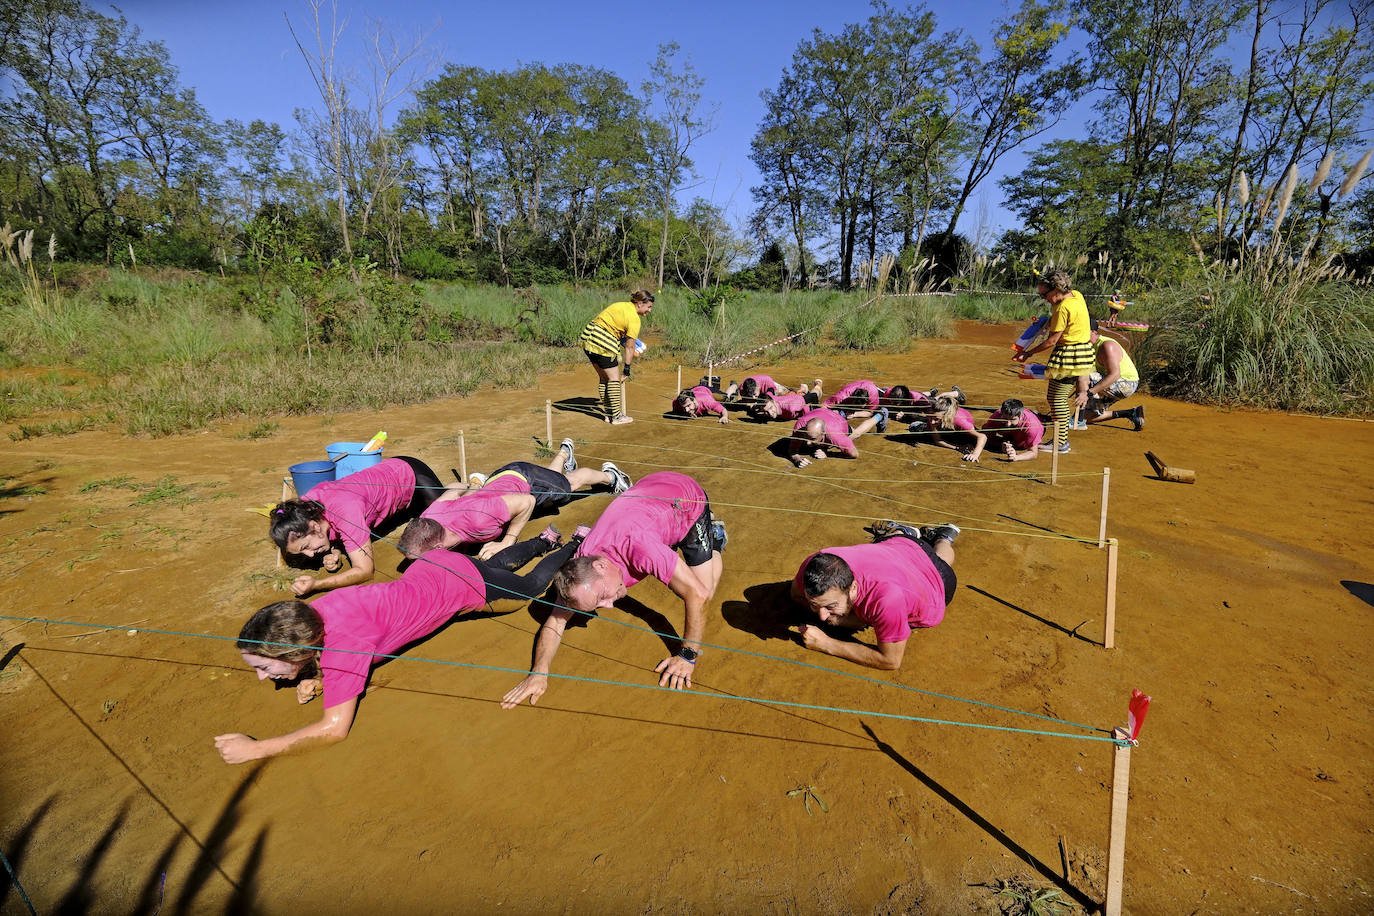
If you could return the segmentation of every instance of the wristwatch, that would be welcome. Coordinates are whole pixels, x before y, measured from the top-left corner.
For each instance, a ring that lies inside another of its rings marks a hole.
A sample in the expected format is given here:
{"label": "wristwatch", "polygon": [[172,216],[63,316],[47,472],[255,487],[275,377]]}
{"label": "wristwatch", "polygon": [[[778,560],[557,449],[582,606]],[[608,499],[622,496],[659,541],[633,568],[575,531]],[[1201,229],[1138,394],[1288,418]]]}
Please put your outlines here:
{"label": "wristwatch", "polygon": [[696,663],[700,655],[700,650],[693,649],[684,645],[680,649],[678,656],[692,664]]}

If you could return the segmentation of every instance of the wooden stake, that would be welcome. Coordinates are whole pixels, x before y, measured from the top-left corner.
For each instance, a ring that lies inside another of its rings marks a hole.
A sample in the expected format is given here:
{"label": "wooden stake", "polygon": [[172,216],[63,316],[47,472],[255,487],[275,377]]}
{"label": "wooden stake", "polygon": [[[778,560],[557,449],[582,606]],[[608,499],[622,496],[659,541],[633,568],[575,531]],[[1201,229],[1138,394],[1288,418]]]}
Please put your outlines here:
{"label": "wooden stake", "polygon": [[[1125,850],[1131,745],[1114,745],[1114,754],[1106,900],[1104,905],[1106,916],[1120,916],[1124,883],[1124,860]],[[1125,729],[1117,727],[1112,734],[1117,740],[1126,740],[1129,736]]]}
{"label": "wooden stake", "polygon": [[460,474],[465,485],[469,481],[466,454],[464,432],[460,429],[458,432],[458,440],[460,452]]}
{"label": "wooden stake", "polygon": [[546,442],[549,448],[552,449],[553,436],[552,425],[552,417],[551,400],[546,399]]}
{"label": "wooden stake", "polygon": [[677,387],[671,394],[675,397],[682,390],[681,383],[681,373],[682,369],[681,365],[678,365],[677,370]]}
{"label": "wooden stake", "polygon": [[1105,546],[1105,533],[1107,522],[1110,476],[1110,467],[1104,467],[1101,502],[1101,513],[1100,518],[1099,541],[1098,547],[1101,549]]}
{"label": "wooden stake", "polygon": [[[282,480],[282,491],[281,502],[285,502],[290,498],[293,486],[292,479],[288,476],[284,476]],[[284,557],[281,550],[278,548],[275,567],[280,570],[285,564]]]}
{"label": "wooden stake", "polygon": [[1116,595],[1117,573],[1118,545],[1117,539],[1113,538],[1107,541],[1107,564],[1104,627],[1104,647],[1108,649],[1114,648],[1114,631],[1116,611]]}
{"label": "wooden stake", "polygon": [[1051,440],[1052,447],[1051,454],[1051,485],[1057,485],[1057,479],[1059,456],[1058,442],[1059,443],[1060,422],[1057,419],[1053,424],[1053,436]]}

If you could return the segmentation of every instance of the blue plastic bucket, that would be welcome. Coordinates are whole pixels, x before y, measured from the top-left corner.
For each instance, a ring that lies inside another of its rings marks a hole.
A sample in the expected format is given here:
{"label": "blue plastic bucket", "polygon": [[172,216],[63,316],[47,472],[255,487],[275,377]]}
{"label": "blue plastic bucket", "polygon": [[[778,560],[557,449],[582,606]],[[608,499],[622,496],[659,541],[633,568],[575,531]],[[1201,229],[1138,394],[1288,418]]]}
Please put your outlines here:
{"label": "blue plastic bucket", "polygon": [[335,467],[333,462],[326,460],[312,460],[290,466],[289,471],[298,497],[304,497],[313,487],[322,482],[335,480]]}
{"label": "blue plastic bucket", "polygon": [[369,452],[361,451],[367,442],[336,442],[327,446],[326,451],[330,459],[335,461],[336,471],[333,479],[341,479],[366,468],[374,466],[382,461],[383,447]]}

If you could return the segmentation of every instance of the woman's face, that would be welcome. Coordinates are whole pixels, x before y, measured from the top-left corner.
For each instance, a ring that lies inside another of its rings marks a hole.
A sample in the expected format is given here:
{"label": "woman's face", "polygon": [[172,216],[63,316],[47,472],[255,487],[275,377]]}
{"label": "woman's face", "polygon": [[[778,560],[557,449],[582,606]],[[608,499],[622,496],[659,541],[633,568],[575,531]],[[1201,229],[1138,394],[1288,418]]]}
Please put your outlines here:
{"label": "woman's face", "polygon": [[307,526],[307,532],[303,535],[293,535],[287,539],[286,552],[290,554],[307,556],[313,558],[327,552],[330,548],[328,536],[328,529],[325,523],[321,521],[310,521]]}
{"label": "woman's face", "polygon": [[244,662],[257,671],[259,679],[288,680],[296,679],[305,664],[305,660],[295,661],[289,661],[282,659],[264,657],[246,651],[241,653]]}
{"label": "woman's face", "polygon": [[649,300],[644,302],[636,303],[635,306],[637,313],[641,316],[645,315],[651,311],[653,306],[653,300]]}

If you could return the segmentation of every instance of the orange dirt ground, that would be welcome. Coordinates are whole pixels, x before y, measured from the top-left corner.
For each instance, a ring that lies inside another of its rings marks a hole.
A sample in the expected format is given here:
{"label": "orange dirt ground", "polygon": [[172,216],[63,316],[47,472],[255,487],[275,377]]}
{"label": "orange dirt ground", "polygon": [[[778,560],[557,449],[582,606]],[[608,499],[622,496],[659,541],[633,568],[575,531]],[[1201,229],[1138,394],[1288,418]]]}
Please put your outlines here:
{"label": "orange dirt ground", "polygon": [[[536,626],[527,611],[461,620],[378,670],[347,742],[255,765],[225,766],[211,744],[218,732],[277,735],[319,717],[242,666],[231,642],[0,620],[0,844],[39,912],[504,913],[962,913],[996,906],[986,884],[1019,877],[1092,906],[1105,895],[1112,747],[1107,743],[881,718],[880,713],[1077,733],[1073,728],[892,687],[894,683],[1108,729],[1122,722],[1133,686],[1155,697],[1132,767],[1124,906],[1132,913],[1369,913],[1374,907],[1371,729],[1374,561],[1369,545],[1374,427],[1365,422],[1206,408],[1143,397],[1149,425],[1075,432],[1058,487],[1047,484],[1050,461],[965,467],[952,452],[874,437],[860,440],[861,458],[794,470],[765,450],[772,438],[756,424],[662,420],[677,367],[646,360],[629,388],[634,424],[614,429],[575,412],[555,411],[553,437],[575,436],[583,464],[612,458],[633,475],[675,466],[700,479],[730,531],[724,577],[712,603],[696,691],[686,695],[555,679],[539,707],[503,712],[496,703],[519,674],[428,663],[417,658],[523,670]],[[287,419],[270,439],[242,438],[248,423],[150,442],[101,433],[11,443],[0,450],[3,614],[234,636],[253,609],[282,597],[263,518],[244,509],[276,500],[286,465],[323,455],[324,444],[389,430],[388,453],[420,456],[447,478],[462,428],[471,470],[532,457],[546,401],[594,394],[588,366],[544,375],[537,386],[372,413]],[[881,517],[960,522],[958,593],[942,625],[913,634],[902,671],[863,682],[831,672],[870,673],[788,641],[777,588],[815,548],[864,541],[861,525]],[[1013,396],[1043,406],[1043,383],[1016,380],[1007,360],[1015,328],[962,324],[957,340],[920,342],[909,353],[758,365],[786,383],[822,376],[830,390],[855,377],[964,388],[975,405]],[[648,686],[665,641],[603,619],[568,632],[554,672]],[[1116,649],[1101,647],[1106,551],[1046,531],[1097,540],[1102,467],[1112,466],[1108,534],[1121,542]],[[609,617],[638,626],[681,628],[681,604],[652,580]],[[123,476],[144,485],[169,475],[191,491],[135,505],[156,492],[84,484]],[[1142,454],[1197,471],[1195,487],[1157,481]],[[556,521],[564,531],[595,518],[607,496],[576,501]],[[865,711],[844,715],[733,699],[782,700]],[[24,913],[17,891],[0,881],[0,914]],[[806,810],[796,788],[809,786],[830,808]],[[395,549],[379,547],[380,574],[394,576]]]}

